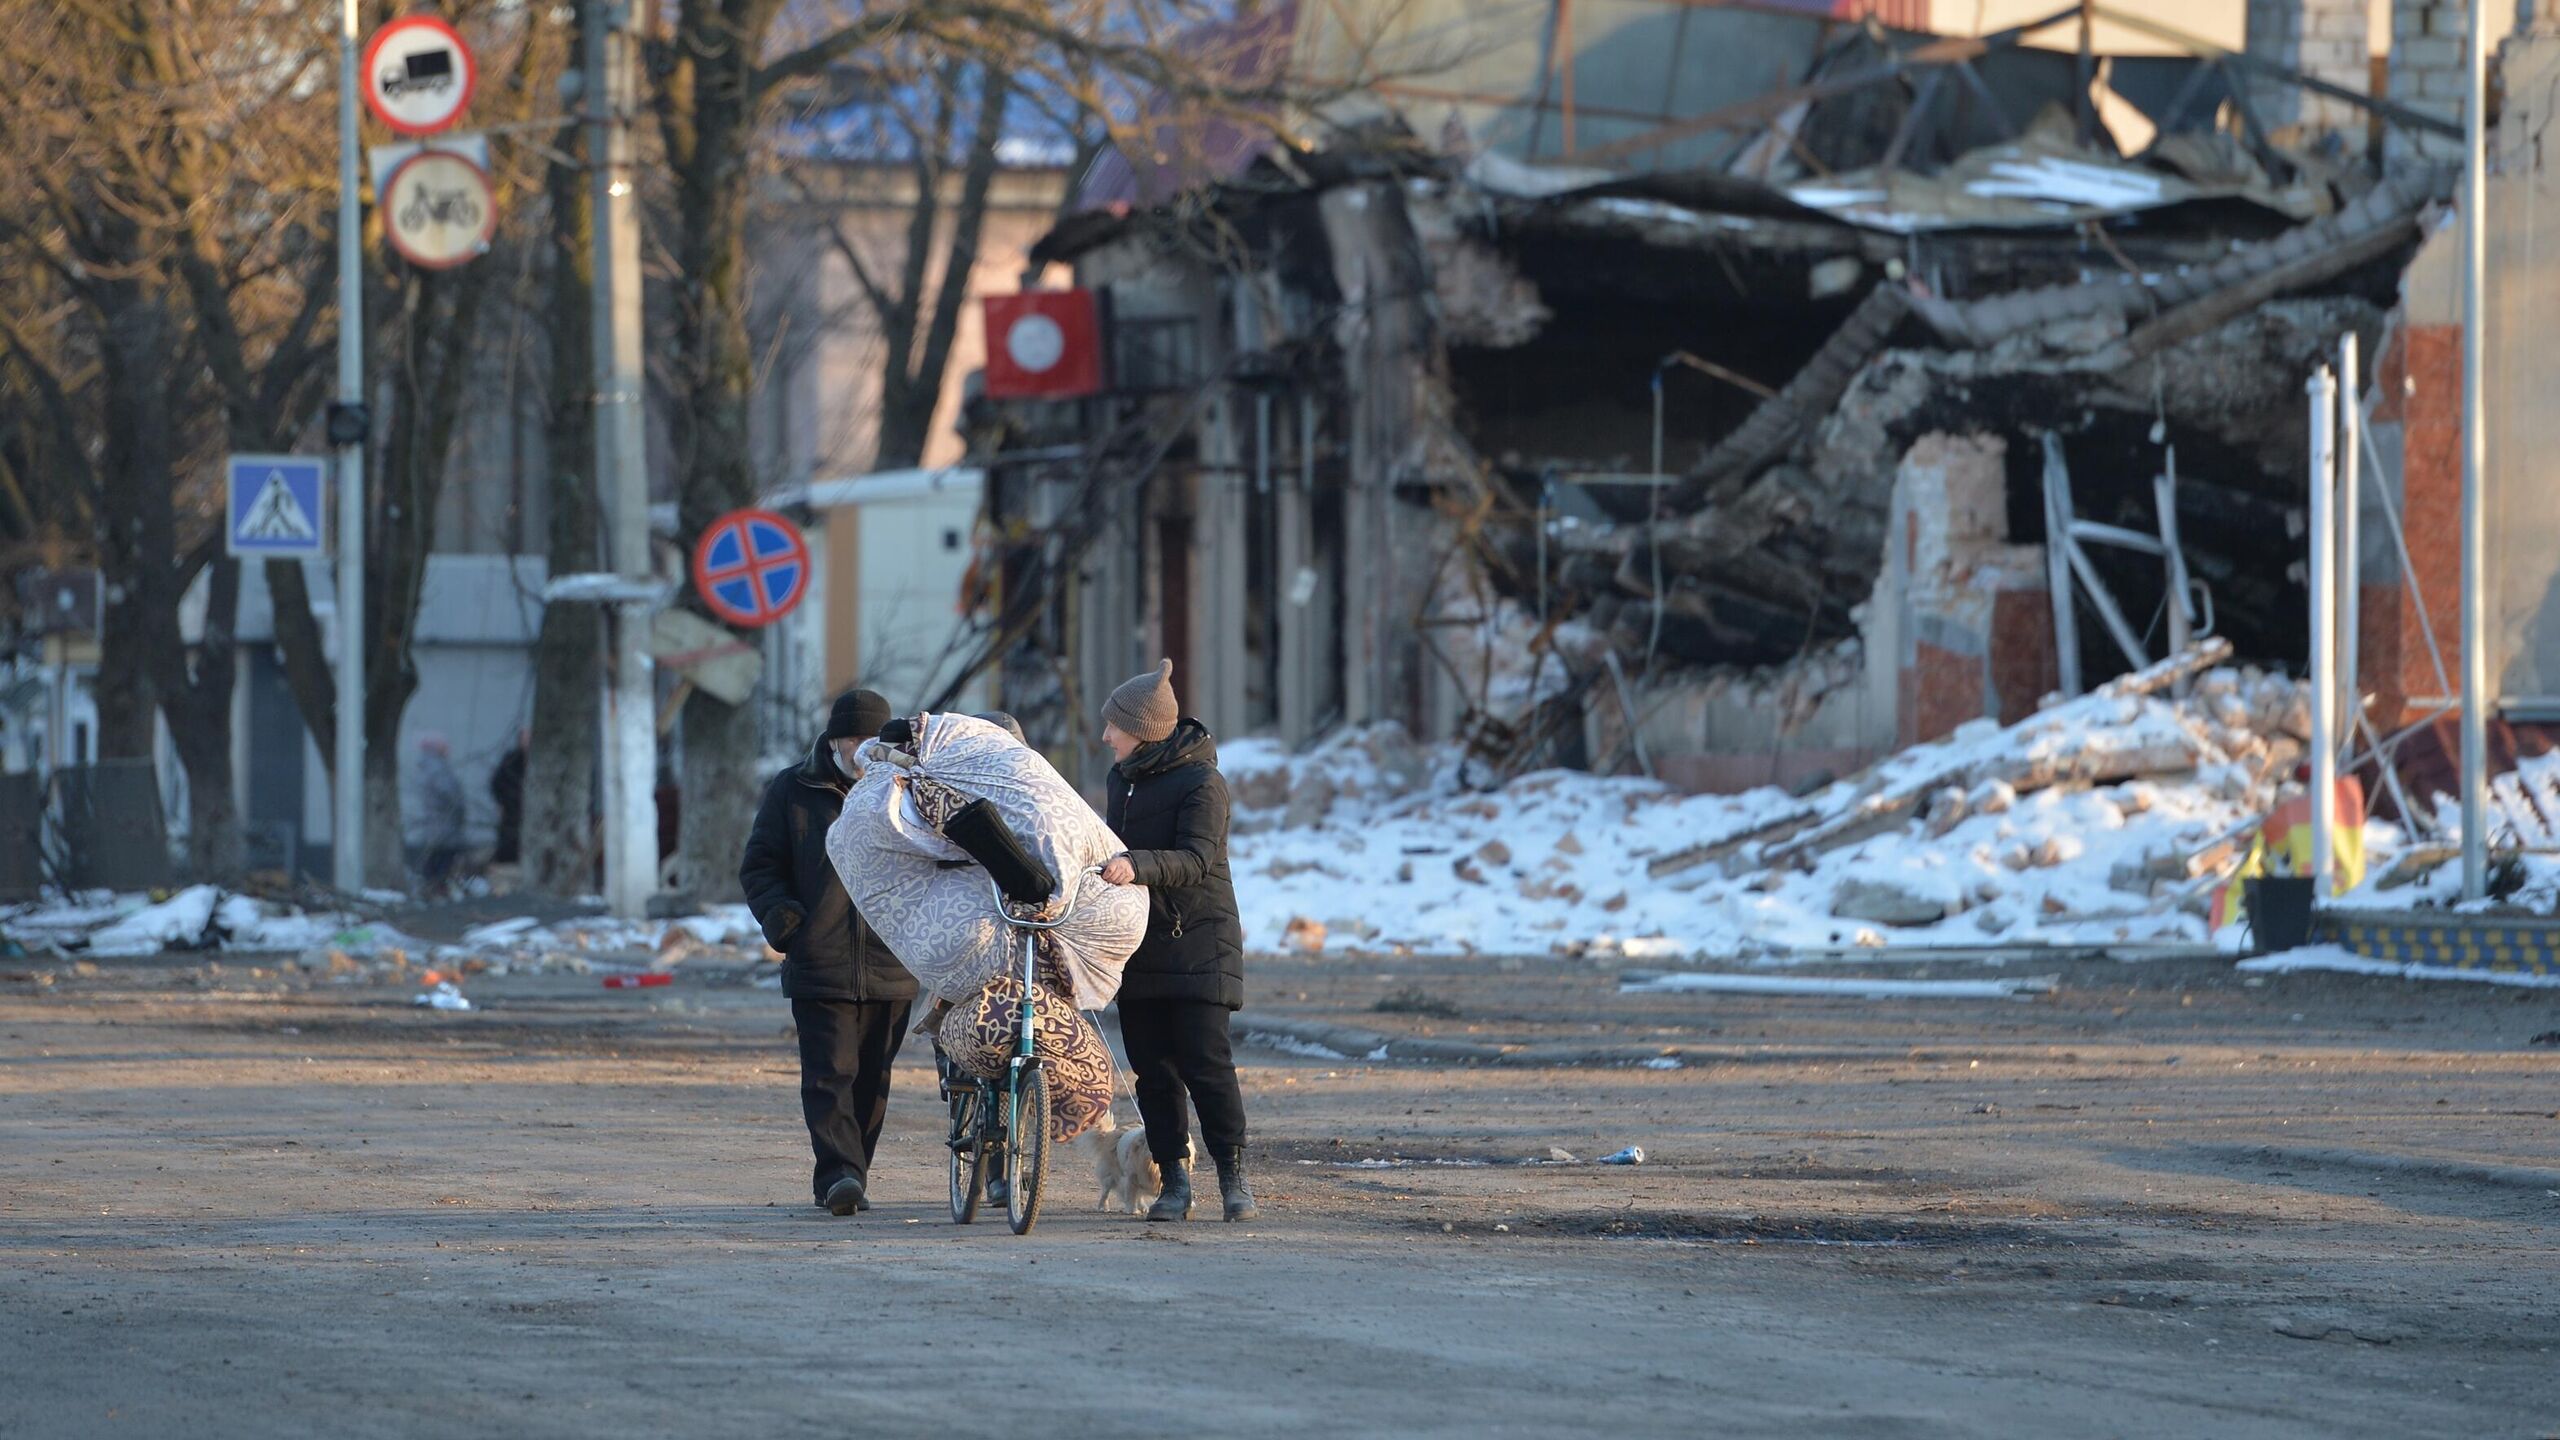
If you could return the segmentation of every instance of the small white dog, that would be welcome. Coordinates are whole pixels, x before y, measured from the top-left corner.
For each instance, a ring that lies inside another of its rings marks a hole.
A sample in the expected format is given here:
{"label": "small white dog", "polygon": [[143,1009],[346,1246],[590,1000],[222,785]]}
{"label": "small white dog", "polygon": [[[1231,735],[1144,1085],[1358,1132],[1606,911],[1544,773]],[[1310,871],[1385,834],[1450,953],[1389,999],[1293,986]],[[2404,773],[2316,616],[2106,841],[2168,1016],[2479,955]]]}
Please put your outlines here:
{"label": "small white dog", "polygon": [[[1129,1213],[1139,1213],[1161,1187],[1161,1175],[1148,1147],[1144,1127],[1121,1131],[1114,1116],[1107,1111],[1102,1120],[1073,1143],[1091,1159],[1100,1189],[1096,1209],[1108,1212],[1116,1208]],[[1194,1151],[1188,1133],[1185,1137],[1185,1162],[1191,1164]]]}

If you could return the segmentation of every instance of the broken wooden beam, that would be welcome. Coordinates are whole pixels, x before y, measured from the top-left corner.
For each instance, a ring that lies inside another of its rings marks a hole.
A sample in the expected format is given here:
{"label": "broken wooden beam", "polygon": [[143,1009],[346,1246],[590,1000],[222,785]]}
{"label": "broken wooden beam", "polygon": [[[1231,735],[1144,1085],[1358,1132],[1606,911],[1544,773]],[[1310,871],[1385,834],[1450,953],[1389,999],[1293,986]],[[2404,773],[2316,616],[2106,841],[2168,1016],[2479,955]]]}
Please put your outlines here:
{"label": "broken wooden beam", "polygon": [[2419,210],[2450,192],[2449,175],[2425,168],[2391,176],[2340,210],[2206,265],[2160,273],[2152,285],[2127,285],[2112,274],[2104,281],[2020,290],[1962,301],[1927,296],[1913,301],[1913,310],[1948,343],[1985,349],[2013,335],[2096,318],[2113,317],[2126,323],[2170,315],[2189,305],[2280,274],[2282,289],[2299,289],[2334,276],[2390,248],[2371,249],[2375,232],[2387,232],[2403,243]]}
{"label": "broken wooden beam", "polygon": [[1750,474],[1784,456],[1806,429],[1835,408],[1860,369],[1882,349],[1913,304],[1908,289],[1886,281],[1877,285],[1814,355],[1773,397],[1755,408],[1734,431],[1723,439],[1673,491],[1668,501],[1674,511],[1694,508],[1714,484],[1729,477]]}
{"label": "broken wooden beam", "polygon": [[[2002,765],[1959,752],[1946,762],[1911,774],[1852,802],[1846,808],[1761,856],[1763,863],[1777,864],[1844,844],[1908,813],[1929,795],[1949,785],[1973,786],[1994,779],[2005,780],[2022,793],[2064,782],[2127,778],[2157,770],[2192,767],[2192,756],[2153,753],[2152,747],[2136,746],[2125,752],[2089,752]],[[2076,707],[2155,693],[2229,658],[2231,644],[2223,637],[2212,637],[2183,653],[2107,682],[2085,696],[2017,722],[2000,732],[2001,739],[2014,739]]]}

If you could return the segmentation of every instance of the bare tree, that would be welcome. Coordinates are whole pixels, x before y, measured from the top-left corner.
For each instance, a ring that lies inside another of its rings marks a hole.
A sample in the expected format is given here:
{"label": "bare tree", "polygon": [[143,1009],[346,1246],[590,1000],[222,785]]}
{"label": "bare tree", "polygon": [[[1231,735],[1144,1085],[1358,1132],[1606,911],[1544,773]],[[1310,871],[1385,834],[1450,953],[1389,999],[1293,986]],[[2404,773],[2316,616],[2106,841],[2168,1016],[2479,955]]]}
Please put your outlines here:
{"label": "bare tree", "polygon": [[[405,879],[399,772],[401,723],[419,681],[412,648],[439,509],[469,376],[488,356],[483,320],[505,272],[492,255],[450,271],[423,271],[401,261],[379,242],[378,220],[369,228],[367,317],[370,391],[378,417],[367,463],[366,661],[363,698],[367,883],[397,887]],[[546,103],[566,53],[562,29],[520,9],[491,1],[446,7],[446,17],[476,31],[483,62],[502,77],[485,91],[479,113],[492,123],[492,178],[503,217],[530,188],[532,156],[512,127]],[[324,753],[330,750],[338,694],[304,590],[291,584],[275,589],[278,633],[297,704]]]}
{"label": "bare tree", "polygon": [[[239,834],[230,768],[231,636],[239,577],[213,518],[211,477],[221,450],[285,450],[306,437],[321,404],[334,334],[336,155],[331,16],[288,0],[239,0],[218,9],[178,0],[68,0],[0,15],[0,87],[10,198],[0,202],[0,239],[84,317],[75,346],[49,345],[12,315],[0,333],[22,392],[55,396],[93,440],[50,448],[87,472],[82,491],[95,497],[93,540],[111,593],[99,688],[105,753],[147,754],[153,707],[164,713],[189,782],[197,863],[217,872],[236,866]],[[391,257],[376,231],[366,237],[370,372],[378,424],[368,460],[367,672],[364,678],[368,850],[377,884],[401,879],[397,732],[417,679],[411,649],[439,497],[469,375],[486,351],[480,320],[498,273],[485,260],[451,273],[422,273]],[[559,28],[500,0],[447,7],[448,16],[473,29],[498,83],[484,88],[479,115],[501,122],[529,114],[565,55]],[[266,566],[288,686],[326,757],[340,698],[300,564]],[[524,186],[527,151],[502,130],[492,147],[502,209]],[[201,638],[190,648],[178,631],[179,598],[202,575],[209,604]]]}
{"label": "bare tree", "polygon": [[[599,496],[594,467],[592,335],[593,223],[585,170],[575,159],[579,141],[573,121],[555,132],[544,180],[548,225],[547,323],[549,359],[546,424],[549,573],[555,576],[601,569]],[[598,606],[562,603],[546,605],[536,646],[533,711],[522,820],[522,866],[528,885],[543,893],[574,896],[592,890],[601,838],[593,822],[604,633]],[[589,6],[576,6],[567,54],[581,55]]]}
{"label": "bare tree", "polygon": [[[308,336],[317,307],[296,303],[292,271],[310,248],[292,175],[255,185],[255,204],[239,208],[248,148],[271,168],[291,168],[294,84],[310,65],[284,6],[246,5],[255,36],[237,33],[238,14],[212,19],[158,0],[70,0],[13,14],[0,32],[0,87],[6,94],[14,202],[0,209],[0,236],[67,301],[70,343],[49,345],[12,317],[4,337],[24,379],[64,433],[52,456],[70,469],[109,596],[97,693],[103,755],[148,756],[155,708],[164,718],[189,783],[191,864],[201,873],[228,875],[241,858],[231,765],[232,633],[239,579],[212,514],[211,459],[254,422],[236,405],[228,426],[212,422],[212,394],[226,386],[246,400],[253,350],[277,405],[288,402],[308,374]],[[179,599],[201,578],[207,587],[202,631],[192,648],[181,634]]]}
{"label": "bare tree", "polygon": [[[792,8],[777,0],[712,0],[676,7],[673,28],[653,41],[654,103],[674,196],[676,280],[672,433],[677,471],[678,540],[685,547],[721,514],[754,497],[747,414],[755,367],[748,332],[747,220],[757,166],[774,152],[768,123],[787,98],[914,95],[918,161],[929,171],[957,160],[964,170],[960,208],[974,219],[949,231],[968,252],[946,256],[935,288],[921,274],[859,279],[888,323],[895,378],[884,379],[882,456],[910,456],[921,451],[967,283],[1011,96],[1030,91],[1099,125],[1129,112],[1127,82],[1186,95],[1215,93],[1162,38],[1207,10],[1176,0],[906,0],[906,4]],[[682,865],[699,886],[725,889],[756,799],[754,711],[695,692],[683,707],[684,794]],[[932,265],[937,182],[922,185],[904,269]]]}

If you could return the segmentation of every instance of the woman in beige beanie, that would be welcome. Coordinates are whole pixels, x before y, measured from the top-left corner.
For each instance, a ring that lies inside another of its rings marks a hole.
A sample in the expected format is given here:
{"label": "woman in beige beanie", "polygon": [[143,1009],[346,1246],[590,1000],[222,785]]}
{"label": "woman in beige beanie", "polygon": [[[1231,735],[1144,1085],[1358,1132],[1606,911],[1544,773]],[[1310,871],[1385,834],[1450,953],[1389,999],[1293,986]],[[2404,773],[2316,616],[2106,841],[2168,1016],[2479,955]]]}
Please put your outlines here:
{"label": "woman in beige beanie", "polygon": [[1216,767],[1215,739],[1200,721],[1180,715],[1168,661],[1114,689],[1102,708],[1104,740],[1117,760],[1110,775],[1107,820],[1128,850],[1104,867],[1105,881],[1151,887],[1148,933],[1127,965],[1117,1003],[1149,1149],[1163,1176],[1163,1189],[1147,1215],[1150,1221],[1187,1220],[1191,1207],[1187,1110],[1196,1109],[1207,1148],[1217,1168],[1225,1219],[1250,1220],[1258,1213],[1244,1171],[1245,1118],[1229,1033],[1229,1014],[1242,1006],[1242,930],[1228,863],[1229,793]]}

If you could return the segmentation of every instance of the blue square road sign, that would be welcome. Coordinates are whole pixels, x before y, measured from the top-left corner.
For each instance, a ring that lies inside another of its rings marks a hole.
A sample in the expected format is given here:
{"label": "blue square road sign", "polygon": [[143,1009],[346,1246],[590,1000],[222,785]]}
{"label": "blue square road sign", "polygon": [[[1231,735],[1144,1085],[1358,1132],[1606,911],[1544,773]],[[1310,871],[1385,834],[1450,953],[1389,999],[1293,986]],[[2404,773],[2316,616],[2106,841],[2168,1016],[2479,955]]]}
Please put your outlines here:
{"label": "blue square road sign", "polygon": [[270,558],[323,558],[327,552],[325,520],[328,462],[324,457],[269,455],[232,455],[227,466],[227,549],[231,555]]}

